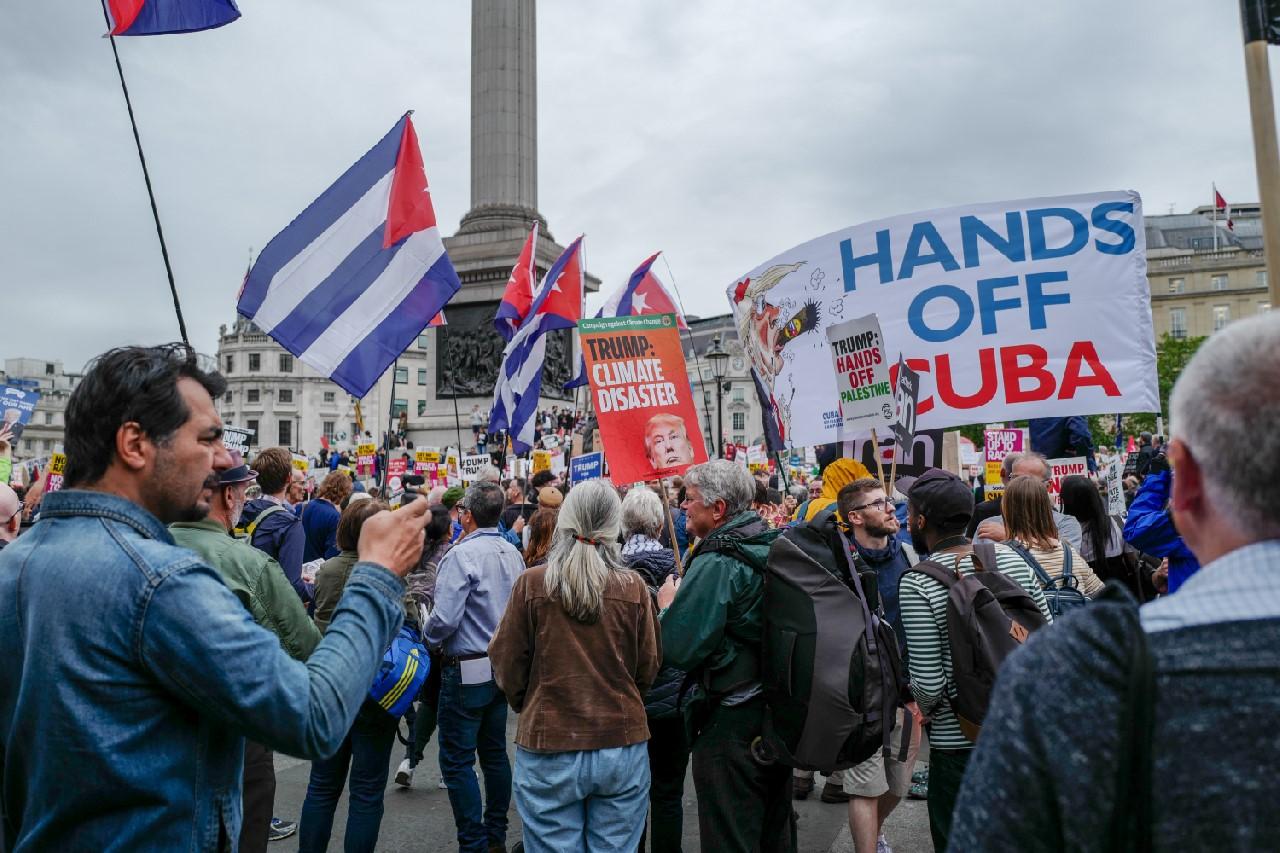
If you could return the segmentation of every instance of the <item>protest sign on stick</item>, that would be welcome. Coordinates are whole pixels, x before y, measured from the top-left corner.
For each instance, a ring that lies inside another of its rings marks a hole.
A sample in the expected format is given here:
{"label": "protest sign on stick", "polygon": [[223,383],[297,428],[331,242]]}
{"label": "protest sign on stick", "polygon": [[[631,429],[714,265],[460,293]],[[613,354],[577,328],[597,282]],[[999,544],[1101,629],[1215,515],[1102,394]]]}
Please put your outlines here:
{"label": "protest sign on stick", "polygon": [[1126,509],[1123,484],[1123,463],[1118,455],[1114,455],[1099,467],[1098,475],[1105,486],[1108,506],[1107,510],[1109,515],[1122,515]]}
{"label": "protest sign on stick", "polygon": [[989,500],[1002,493],[1004,488],[1001,473],[1001,466],[1005,457],[1013,453],[1023,453],[1027,447],[1026,432],[1021,429],[984,429],[984,454],[986,462],[984,481],[984,498]]}
{"label": "protest sign on stick", "polygon": [[905,215],[844,229],[799,245],[746,272],[726,289],[740,341],[781,438],[791,446],[819,445],[855,437],[843,434],[843,419],[824,377],[833,370],[827,328],[875,312],[885,339],[906,355],[905,364],[920,375],[917,428],[936,429],[990,421],[1121,411],[1158,411],[1159,403],[1141,201],[1136,192],[1120,191],[977,205]]}
{"label": "protest sign on stick", "polygon": [[[916,409],[919,393],[919,374],[906,365],[900,354],[896,380],[894,384],[894,420],[892,427],[896,448],[910,447],[915,433]],[[895,452],[892,461],[890,477],[890,486],[895,482],[899,453]]]}
{"label": "protest sign on stick", "polygon": [[224,445],[228,451],[237,452],[244,456],[248,455],[250,440],[255,436],[255,431],[245,428],[224,424],[222,437]]}
{"label": "protest sign on stick", "polygon": [[362,443],[357,446],[357,472],[358,476],[369,476],[373,474],[375,469],[375,459],[377,451],[376,445],[370,442]]}
{"label": "protest sign on stick", "polygon": [[20,388],[14,385],[1,385],[0,390],[0,439],[14,445],[22,435],[26,424],[29,422],[41,395],[37,390]]}
{"label": "protest sign on stick", "polygon": [[51,457],[47,471],[44,490],[46,494],[60,490],[63,486],[66,463],[66,455],[61,452],[54,452]]}
{"label": "protest sign on stick", "polygon": [[603,473],[603,453],[599,451],[591,452],[571,458],[569,468],[571,485],[588,480],[601,477]]}
{"label": "protest sign on stick", "polygon": [[1061,483],[1065,477],[1075,475],[1088,476],[1087,458],[1082,456],[1080,457],[1059,458],[1047,460],[1050,466],[1050,476],[1049,491],[1055,505],[1060,505]]}
{"label": "protest sign on stick", "polygon": [[679,337],[675,314],[584,319],[578,323],[588,380],[613,481],[626,484],[677,475],[707,459]]}
{"label": "protest sign on stick", "polygon": [[485,466],[490,464],[490,457],[486,454],[469,454],[462,457],[460,461],[460,476],[463,484],[470,484],[476,481],[479,473]]}
{"label": "protest sign on stick", "polygon": [[894,419],[894,392],[890,381],[885,347],[876,315],[870,315],[831,325],[826,330],[834,373],[836,378],[837,406],[840,416],[840,431],[853,436],[861,431],[891,424]]}

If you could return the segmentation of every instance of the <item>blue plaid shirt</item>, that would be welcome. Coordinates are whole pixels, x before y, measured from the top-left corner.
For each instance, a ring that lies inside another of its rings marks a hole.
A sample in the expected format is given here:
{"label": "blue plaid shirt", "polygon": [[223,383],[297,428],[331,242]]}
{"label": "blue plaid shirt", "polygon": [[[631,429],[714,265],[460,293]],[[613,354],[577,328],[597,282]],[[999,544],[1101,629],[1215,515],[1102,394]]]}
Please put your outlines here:
{"label": "blue plaid shirt", "polygon": [[1140,611],[1143,628],[1149,633],[1215,623],[1280,618],[1280,540],[1268,540],[1239,548],[1202,567],[1185,581],[1176,595],[1163,597],[1142,607]]}

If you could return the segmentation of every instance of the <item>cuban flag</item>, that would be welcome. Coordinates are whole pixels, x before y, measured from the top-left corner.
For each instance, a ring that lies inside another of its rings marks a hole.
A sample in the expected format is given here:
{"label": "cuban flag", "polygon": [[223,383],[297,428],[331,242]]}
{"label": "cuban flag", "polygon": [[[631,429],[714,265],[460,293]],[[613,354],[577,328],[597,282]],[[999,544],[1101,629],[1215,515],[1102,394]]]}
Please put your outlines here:
{"label": "cuban flag", "polygon": [[582,315],[583,271],[581,256],[583,237],[579,236],[564,251],[547,272],[527,319],[506,347],[495,390],[488,431],[507,430],[515,453],[524,453],[533,448],[535,421],[541,390],[547,332],[574,328]]}
{"label": "cuban flag", "polygon": [[326,376],[357,398],[363,397],[392,363],[439,314],[461,285],[437,229],[418,141],[408,113],[398,124],[265,247],[249,272],[236,309],[303,362]]}
{"label": "cuban flag", "polygon": [[[676,301],[652,269],[661,252],[650,256],[633,271],[626,284],[613,293],[595,316],[599,318],[666,314],[671,313],[676,315],[679,329],[687,331],[688,327]],[[580,354],[578,374],[562,387],[568,390],[587,384],[585,362]]]}
{"label": "cuban flag", "polygon": [[188,33],[220,27],[239,19],[240,12],[233,0],[106,0],[105,7],[110,24],[109,36],[137,36]]}
{"label": "cuban flag", "polygon": [[494,328],[505,341],[510,342],[529,314],[533,300],[534,284],[536,280],[536,246],[539,224],[535,221],[525,242],[518,260],[511,272],[505,290],[494,319]]}

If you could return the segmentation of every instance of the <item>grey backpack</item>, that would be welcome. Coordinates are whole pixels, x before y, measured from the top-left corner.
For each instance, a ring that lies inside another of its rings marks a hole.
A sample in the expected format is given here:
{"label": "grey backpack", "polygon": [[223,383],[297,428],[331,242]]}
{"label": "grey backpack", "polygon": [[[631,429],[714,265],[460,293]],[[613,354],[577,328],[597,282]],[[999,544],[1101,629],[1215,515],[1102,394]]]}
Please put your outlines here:
{"label": "grey backpack", "polygon": [[1048,623],[1030,595],[1018,582],[999,571],[995,547],[990,543],[974,544],[972,556],[974,572],[961,576],[957,568],[965,554],[957,554],[949,567],[936,560],[925,560],[908,570],[926,575],[944,586],[948,591],[946,610],[948,640],[951,653],[953,682],[958,694],[949,702],[966,738],[976,742],[981,729],[998,669],[1008,655],[1025,642],[1030,633]]}

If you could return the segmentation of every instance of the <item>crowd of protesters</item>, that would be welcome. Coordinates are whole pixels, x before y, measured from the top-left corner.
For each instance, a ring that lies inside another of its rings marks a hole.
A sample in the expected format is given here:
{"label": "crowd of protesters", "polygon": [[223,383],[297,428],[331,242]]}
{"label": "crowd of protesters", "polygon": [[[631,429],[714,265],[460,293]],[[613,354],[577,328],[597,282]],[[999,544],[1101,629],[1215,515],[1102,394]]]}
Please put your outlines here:
{"label": "crowd of protesters", "polygon": [[[853,459],[835,458],[809,483],[789,485],[725,459],[694,466],[669,485],[566,484],[550,472],[505,481],[491,468],[465,488],[409,489],[398,511],[335,468],[307,495],[286,448],[265,448],[248,461],[224,448],[214,402],[225,387],[185,346],[116,349],[95,360],[67,404],[65,487],[51,493],[0,491],[0,725],[3,850],[155,849],[258,850],[296,831],[300,850],[327,850],[339,801],[347,796],[344,850],[376,850],[400,719],[369,694],[388,649],[404,627],[421,642],[431,670],[405,715],[408,744],[393,781],[409,788],[434,738],[461,851],[506,851],[513,803],[524,850],[680,850],[686,795],[695,795],[702,850],[791,852],[799,847],[794,803],[816,789],[814,769],[763,759],[758,746],[771,724],[765,584],[780,535],[807,528],[826,538],[814,558],[887,629],[902,664],[897,705],[887,717],[884,749],[823,771],[822,801],[844,806],[857,853],[892,850],[886,820],[907,796],[925,797],[935,850],[1271,849],[1280,839],[1264,780],[1280,756],[1270,723],[1280,706],[1280,462],[1273,438],[1280,415],[1280,317],[1237,322],[1205,343],[1173,389],[1171,440],[1145,444],[1128,514],[1109,516],[1093,476],[1065,477],[1055,509],[1045,456],[1030,451],[1005,458],[999,497],[977,503],[971,481],[940,469],[887,485]],[[1012,639],[975,716],[958,589],[995,591]],[[274,751],[311,760],[306,797],[296,823],[275,813]],[[574,412],[550,411],[547,431],[577,429]],[[519,714],[509,761],[508,712]]]}

